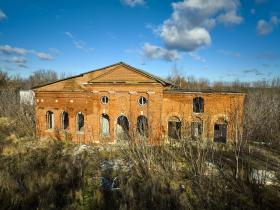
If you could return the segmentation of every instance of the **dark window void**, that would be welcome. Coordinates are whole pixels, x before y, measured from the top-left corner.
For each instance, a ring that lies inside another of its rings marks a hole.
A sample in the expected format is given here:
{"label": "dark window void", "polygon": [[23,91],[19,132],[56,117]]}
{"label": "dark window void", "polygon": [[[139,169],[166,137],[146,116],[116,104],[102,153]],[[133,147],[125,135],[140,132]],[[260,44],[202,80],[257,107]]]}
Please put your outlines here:
{"label": "dark window void", "polygon": [[204,111],[204,99],[201,97],[197,97],[193,99],[193,112],[198,113],[203,113]]}
{"label": "dark window void", "polygon": [[140,135],[144,137],[148,137],[148,119],[144,116],[142,115],[138,117],[137,120],[137,131]]}
{"label": "dark window void", "polygon": [[191,136],[193,140],[198,140],[202,138],[203,128],[203,123],[201,122],[192,122],[191,125]]}
{"label": "dark window void", "polygon": [[122,115],[118,117],[117,121],[117,125],[116,129],[117,137],[119,140],[125,140],[129,139],[129,123],[127,117],[123,115]]}
{"label": "dark window void", "polygon": [[77,130],[81,132],[85,131],[84,130],[84,116],[80,111],[77,115]]}
{"label": "dark window void", "polygon": [[226,143],[227,137],[227,125],[225,124],[215,124],[214,127],[214,141],[217,142]]}
{"label": "dark window void", "polygon": [[139,99],[139,101],[138,101],[141,106],[145,105],[147,103],[147,99],[145,97],[141,96]]}
{"label": "dark window void", "polygon": [[180,119],[176,117],[173,117],[169,119],[168,124],[168,137],[172,139],[180,139],[181,137],[181,123]]}
{"label": "dark window void", "polygon": [[63,112],[62,115],[62,120],[61,118],[62,125],[62,127],[65,131],[65,129],[68,129],[69,125],[69,117],[67,112]]}
{"label": "dark window void", "polygon": [[100,132],[102,137],[108,137],[110,135],[110,131],[109,116],[106,114],[102,114],[100,120]]}
{"label": "dark window void", "polygon": [[101,99],[101,103],[103,104],[107,104],[109,100],[107,96],[102,96]]}
{"label": "dark window void", "polygon": [[49,129],[53,129],[54,127],[54,113],[50,111],[47,111],[46,116],[46,128]]}

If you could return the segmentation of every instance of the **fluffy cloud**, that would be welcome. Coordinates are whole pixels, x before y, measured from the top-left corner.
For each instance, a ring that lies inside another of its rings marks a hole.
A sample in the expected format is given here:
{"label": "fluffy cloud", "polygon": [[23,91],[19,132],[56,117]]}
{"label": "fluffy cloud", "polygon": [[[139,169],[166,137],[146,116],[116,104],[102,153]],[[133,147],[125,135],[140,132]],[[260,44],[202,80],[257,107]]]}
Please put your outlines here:
{"label": "fluffy cloud", "polygon": [[182,51],[188,52],[193,51],[202,46],[211,44],[211,38],[209,30],[219,23],[222,23],[227,25],[232,24],[239,24],[243,21],[242,17],[237,14],[237,11],[239,7],[239,0],[185,0],[181,2],[177,2],[172,4],[173,10],[172,16],[167,20],[159,27],[158,31],[159,35],[164,42],[165,46],[169,49],[176,49]]}
{"label": "fluffy cloud", "polygon": [[[210,30],[214,28],[217,24],[234,25],[242,23],[243,19],[238,13],[238,11],[240,4],[239,0],[183,0],[183,1],[172,3],[173,12],[170,18],[166,20],[155,30],[157,35],[161,38],[164,44],[165,48],[149,45],[162,54],[167,54],[163,52],[171,52],[176,52],[176,58],[179,58],[178,52],[187,52],[193,59],[205,62],[202,58],[195,54],[189,52],[193,52],[201,47],[210,45],[212,41],[211,39]],[[142,48],[147,50],[147,45]],[[153,56],[162,58],[164,56]]]}
{"label": "fluffy cloud", "polygon": [[148,44],[150,43],[145,43],[143,47],[143,53],[145,57],[152,59],[160,59],[170,61],[175,60],[179,58],[179,55],[177,51],[175,50],[168,50],[164,48],[159,47],[154,45]]}
{"label": "fluffy cloud", "polygon": [[[22,48],[13,47],[9,45],[3,45],[1,46],[0,47],[0,52],[7,55],[24,55],[31,54],[35,55],[38,59],[43,60],[52,60],[55,58],[49,54],[43,52],[39,52],[34,50],[29,50]],[[17,58],[19,57],[15,57],[13,58]]]}
{"label": "fluffy cloud", "polygon": [[219,16],[218,15],[218,20],[223,23],[227,25],[230,24],[240,24],[243,20],[243,18],[236,13],[237,12],[233,10],[231,11],[230,11],[226,13]]}
{"label": "fluffy cloud", "polygon": [[0,47],[0,52],[4,53],[5,54],[13,54],[24,55],[28,53],[28,50],[27,50],[23,48],[12,47],[9,45],[3,45],[1,46]]}
{"label": "fluffy cloud", "polygon": [[275,28],[276,27],[277,27],[280,22],[280,19],[276,16],[272,16],[269,21],[264,20],[262,19],[258,21],[257,26],[257,33],[260,35],[266,35],[272,33]]}
{"label": "fluffy cloud", "polygon": [[131,7],[134,7],[140,5],[144,5],[145,3],[145,1],[143,0],[121,0],[122,3]]}
{"label": "fluffy cloud", "polygon": [[209,45],[211,42],[211,38],[208,32],[208,31],[203,28],[196,27],[191,29],[185,28],[179,28],[171,24],[167,23],[165,23],[161,29],[160,35],[164,42],[166,47],[169,49],[175,49],[181,51],[188,51],[186,52],[192,51],[203,45]]}
{"label": "fluffy cloud", "polygon": [[0,21],[1,21],[7,18],[6,14],[0,9]]}

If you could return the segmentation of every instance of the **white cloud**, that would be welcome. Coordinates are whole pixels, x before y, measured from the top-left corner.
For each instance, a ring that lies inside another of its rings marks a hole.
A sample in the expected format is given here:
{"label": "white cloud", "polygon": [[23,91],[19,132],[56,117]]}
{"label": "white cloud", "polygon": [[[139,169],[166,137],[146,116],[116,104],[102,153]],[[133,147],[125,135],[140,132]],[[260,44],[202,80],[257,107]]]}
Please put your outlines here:
{"label": "white cloud", "polygon": [[84,49],[83,45],[82,47],[82,42],[80,41],[75,41],[73,42],[75,47],[79,49]]}
{"label": "white cloud", "polygon": [[54,57],[48,54],[43,52],[39,52],[33,51],[34,54],[38,59],[43,60],[53,60],[54,58]]}
{"label": "white cloud", "polygon": [[1,59],[3,61],[10,63],[19,64],[23,64],[27,62],[27,59],[23,57],[19,57],[15,56],[14,57]]}
{"label": "white cloud", "polygon": [[234,25],[242,23],[243,19],[238,13],[240,5],[239,0],[185,0],[172,3],[173,12],[170,18],[166,20],[159,26],[155,30],[153,26],[152,29],[162,40],[164,44],[164,48],[150,44],[145,44],[143,48],[145,56],[154,59],[160,59],[173,60],[170,57],[170,51],[174,57],[179,58],[179,52],[186,52],[194,59],[203,62],[207,62],[202,58],[193,52],[199,48],[211,45],[212,40],[211,39],[210,30],[219,24],[230,25]]}
{"label": "white cloud", "polygon": [[272,24],[271,24],[264,20],[259,20],[257,24],[257,30],[258,34],[263,35],[264,35],[268,34],[272,32],[273,28]]}
{"label": "white cloud", "polygon": [[6,14],[0,9],[0,21],[1,21],[7,18]]}
{"label": "white cloud", "polygon": [[13,54],[24,55],[28,53],[28,50],[27,50],[23,48],[12,47],[9,45],[4,45],[0,46],[0,51],[5,54]]}
{"label": "white cloud", "polygon": [[193,59],[201,62],[204,63],[206,62],[206,60],[197,54],[193,52],[189,52],[188,55],[193,58]]}
{"label": "white cloud", "polygon": [[13,47],[9,45],[1,45],[0,48],[0,52],[7,55],[24,55],[31,54],[35,55],[38,59],[43,60],[52,60],[55,58],[49,54],[42,52],[38,52],[34,50],[29,50],[22,48]]}
{"label": "white cloud", "polygon": [[143,0],[121,0],[121,2],[125,5],[127,5],[131,7],[140,6],[145,4],[145,1]]}
{"label": "white cloud", "polygon": [[78,49],[80,49],[86,52],[89,52],[94,50],[94,48],[87,47],[86,43],[84,41],[80,41],[74,40],[73,42],[74,46]]}
{"label": "white cloud", "polygon": [[240,24],[243,20],[243,18],[241,16],[237,15],[236,11],[232,10],[228,12],[219,16],[218,15],[218,20],[223,23],[226,24]]}
{"label": "white cloud", "polygon": [[160,59],[170,61],[174,60],[179,59],[180,56],[176,50],[168,50],[164,48],[162,48],[158,46],[149,44],[150,43],[145,43],[143,47],[143,52],[145,57],[147,57],[151,59]]}
{"label": "white cloud", "polygon": [[2,59],[0,59],[1,61],[5,61],[5,62],[14,64],[19,67],[22,68],[28,68],[27,64],[26,66],[27,60],[25,57],[21,57],[13,56],[15,57],[10,57]]}
{"label": "white cloud", "polygon": [[65,32],[64,34],[70,38],[72,38],[73,40],[74,37],[71,32]]}
{"label": "white cloud", "polygon": [[260,35],[266,35],[271,33],[280,22],[280,19],[278,17],[274,16],[272,16],[269,21],[264,20],[262,19],[258,21],[257,26],[257,33]]}
{"label": "white cloud", "polygon": [[203,28],[198,27],[190,29],[186,28],[179,28],[175,26],[165,23],[161,29],[160,35],[168,49],[174,49],[182,51],[188,51],[186,52],[192,51],[203,45],[207,45],[211,44],[211,38],[207,30]]}
{"label": "white cloud", "polygon": [[65,32],[64,34],[72,40],[74,46],[78,49],[84,50],[86,52],[93,51],[94,49],[89,47],[88,48],[85,42],[80,40],[76,40],[76,39],[72,33],[70,32]]}
{"label": "white cloud", "polygon": [[237,11],[240,5],[239,0],[183,0],[185,1],[177,2],[172,4],[173,10],[172,16],[168,19],[159,27],[157,31],[159,35],[162,39],[167,49],[174,49],[187,52],[193,51],[200,47],[211,44],[210,29],[214,27],[219,23],[227,25],[232,24],[239,24],[243,21],[242,17],[237,14]]}
{"label": "white cloud", "polygon": [[19,64],[22,63],[20,64],[25,63],[27,62],[27,59],[23,57],[14,57],[9,60],[13,63],[17,63]]}

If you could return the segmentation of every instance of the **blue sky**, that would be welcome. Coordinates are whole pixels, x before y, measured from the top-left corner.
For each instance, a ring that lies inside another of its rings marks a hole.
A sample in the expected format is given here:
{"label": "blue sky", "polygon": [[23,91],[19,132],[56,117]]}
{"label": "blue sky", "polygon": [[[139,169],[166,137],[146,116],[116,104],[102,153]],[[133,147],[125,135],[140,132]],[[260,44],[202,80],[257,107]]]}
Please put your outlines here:
{"label": "blue sky", "polygon": [[267,79],[280,75],[280,2],[276,0],[183,0],[179,1],[165,0],[66,0],[0,0],[0,69],[13,75],[18,74],[26,76],[39,69],[51,69],[67,75],[74,75],[121,61],[163,77],[174,73],[174,69],[182,75],[207,78],[212,81],[217,80],[232,81],[238,79],[242,81],[249,81]]}

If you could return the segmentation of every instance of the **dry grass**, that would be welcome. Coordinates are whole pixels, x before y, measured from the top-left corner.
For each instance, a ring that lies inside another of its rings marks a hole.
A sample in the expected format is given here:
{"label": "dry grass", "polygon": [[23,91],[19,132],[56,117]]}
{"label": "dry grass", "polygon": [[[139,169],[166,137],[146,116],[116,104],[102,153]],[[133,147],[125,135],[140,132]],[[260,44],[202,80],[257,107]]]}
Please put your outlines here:
{"label": "dry grass", "polygon": [[[66,142],[49,139],[45,140],[20,140],[11,136],[6,136],[7,143],[2,147],[0,158],[0,204],[5,209],[138,209],[270,209],[280,209],[279,197],[280,187],[279,179],[271,186],[256,182],[252,177],[251,170],[264,167],[269,170],[274,170],[279,177],[279,168],[272,166],[279,164],[279,159],[275,159],[276,153],[266,155],[272,152],[265,149],[259,150],[247,147],[243,148],[240,156],[239,175],[236,180],[236,164],[234,147],[225,145],[220,147],[212,143],[198,142],[194,143],[187,140],[182,140],[175,146],[170,145],[153,147],[140,143],[129,144],[127,147],[101,148],[83,145],[77,145]],[[4,127],[9,125],[5,120]]]}

